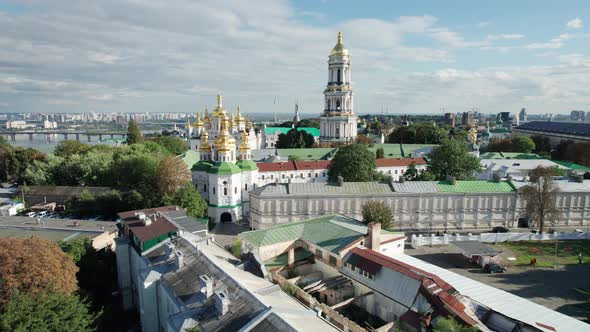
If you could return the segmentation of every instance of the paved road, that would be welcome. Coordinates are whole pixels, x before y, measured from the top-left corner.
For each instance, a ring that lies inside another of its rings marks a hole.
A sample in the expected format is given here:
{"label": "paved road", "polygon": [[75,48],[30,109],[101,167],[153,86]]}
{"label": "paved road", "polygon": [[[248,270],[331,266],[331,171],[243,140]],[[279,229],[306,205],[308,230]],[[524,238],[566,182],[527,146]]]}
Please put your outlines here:
{"label": "paved road", "polygon": [[481,273],[478,267],[468,264],[462,255],[452,246],[436,246],[434,247],[422,247],[418,249],[406,249],[406,253],[415,257],[494,287],[504,290],[567,315],[580,319],[590,316],[590,305],[581,295],[574,291],[574,287],[590,290],[590,264],[576,265],[569,265],[557,268],[534,268],[510,266],[509,260],[502,260],[508,268],[507,272],[500,274],[487,274]]}

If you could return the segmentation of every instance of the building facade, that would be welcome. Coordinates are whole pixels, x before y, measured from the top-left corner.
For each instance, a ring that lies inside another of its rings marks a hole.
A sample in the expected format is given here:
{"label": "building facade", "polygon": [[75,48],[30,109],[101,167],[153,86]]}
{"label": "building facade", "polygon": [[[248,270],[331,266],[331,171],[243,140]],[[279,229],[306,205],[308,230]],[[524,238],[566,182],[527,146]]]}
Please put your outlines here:
{"label": "building facade", "polygon": [[353,142],[357,135],[357,119],[353,110],[353,93],[351,83],[351,57],[349,52],[344,46],[342,40],[342,33],[339,33],[337,43],[332,50],[329,57],[328,66],[328,70],[329,74],[327,87],[324,91],[325,102],[324,111],[320,119],[320,142]]}

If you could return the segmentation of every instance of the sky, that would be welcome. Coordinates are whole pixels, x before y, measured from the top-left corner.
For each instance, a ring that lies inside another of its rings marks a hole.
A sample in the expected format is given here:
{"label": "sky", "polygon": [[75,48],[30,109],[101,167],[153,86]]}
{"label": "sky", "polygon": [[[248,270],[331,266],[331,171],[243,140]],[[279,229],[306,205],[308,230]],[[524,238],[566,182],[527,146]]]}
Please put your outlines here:
{"label": "sky", "polygon": [[112,0],[90,1],[40,0],[0,1],[0,112],[198,112],[215,106],[217,92],[223,93],[225,107],[232,112],[239,104],[243,113],[293,113],[295,100],[300,104],[300,112],[321,114],[323,107],[323,90],[327,82],[327,59],[338,32],[342,31],[345,45],[351,53],[355,113],[361,114],[386,112],[408,114],[477,111],[487,113],[516,112],[525,107],[529,113],[568,113],[571,109],[590,109],[590,7],[586,1],[513,1],[363,1],[203,0]]}

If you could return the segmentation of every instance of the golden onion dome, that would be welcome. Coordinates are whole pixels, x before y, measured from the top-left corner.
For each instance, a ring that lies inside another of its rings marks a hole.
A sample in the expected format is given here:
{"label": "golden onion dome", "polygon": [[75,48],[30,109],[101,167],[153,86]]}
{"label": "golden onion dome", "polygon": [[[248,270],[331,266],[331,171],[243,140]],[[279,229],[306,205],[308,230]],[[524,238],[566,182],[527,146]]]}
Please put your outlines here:
{"label": "golden onion dome", "polygon": [[217,96],[217,106],[213,112],[213,116],[216,117],[224,117],[226,114],[226,112],[222,105],[222,96],[223,95],[219,94]]}
{"label": "golden onion dome", "polygon": [[349,55],[349,51],[344,46],[342,42],[342,33],[340,32],[339,31],[337,39],[337,43],[332,50],[330,54],[330,56],[347,56]]}
{"label": "golden onion dome", "polygon": [[250,150],[250,148],[248,142],[247,134],[245,130],[244,129],[241,133],[241,143],[239,149],[241,152],[245,152]]}
{"label": "golden onion dome", "polygon": [[228,121],[226,117],[223,117],[221,124],[221,129],[219,135],[215,139],[215,146],[218,151],[225,152],[235,149],[235,139],[231,136],[229,134],[227,127],[227,123]]}
{"label": "golden onion dome", "polygon": [[193,122],[193,127],[198,128],[198,127],[202,127],[203,126],[203,122],[201,121],[200,114],[201,113],[197,112],[196,119],[194,123]]}
{"label": "golden onion dome", "polygon": [[208,142],[208,138],[209,136],[207,132],[205,130],[201,136],[202,145],[201,143],[199,150],[202,152],[209,152],[211,151],[211,147]]}
{"label": "golden onion dome", "polygon": [[238,123],[246,122],[246,119],[241,115],[240,106],[238,105],[237,109],[237,113],[235,117],[235,122],[236,126],[240,124]]}
{"label": "golden onion dome", "polygon": [[203,120],[203,124],[208,124],[210,123],[210,119],[209,115],[208,110],[206,107],[205,110]]}

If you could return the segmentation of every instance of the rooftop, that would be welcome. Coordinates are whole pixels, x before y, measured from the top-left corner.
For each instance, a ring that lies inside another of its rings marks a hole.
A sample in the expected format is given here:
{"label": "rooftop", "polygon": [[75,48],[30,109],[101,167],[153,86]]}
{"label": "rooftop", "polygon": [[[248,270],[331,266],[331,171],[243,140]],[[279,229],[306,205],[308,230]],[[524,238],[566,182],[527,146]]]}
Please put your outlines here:
{"label": "rooftop", "polygon": [[394,191],[399,192],[417,193],[440,192],[511,192],[515,191],[515,187],[511,183],[506,181],[502,182],[486,181],[456,181],[454,185],[447,181],[407,181],[402,183],[394,183],[392,184]]}
{"label": "rooftop", "polygon": [[[121,221],[140,241],[144,242],[156,238],[174,231],[178,230],[177,226],[170,222],[163,216],[157,212],[165,212],[176,211],[177,206],[165,206],[161,207],[148,209],[129,211],[118,213],[118,216]],[[142,213],[151,220],[151,224],[146,226],[144,221],[140,220],[136,213]]]}
{"label": "rooftop", "polygon": [[579,171],[590,172],[590,167],[585,166],[570,162],[564,161],[554,160],[552,161],[562,166],[566,167],[570,169]]}
{"label": "rooftop", "polygon": [[370,195],[391,193],[392,189],[390,185],[386,183],[372,182],[345,182],[340,186],[335,184],[325,183],[300,183],[270,184],[263,186],[251,191],[252,194],[264,196],[287,195],[297,195],[320,196],[329,194],[346,195],[350,195],[365,194]]}
{"label": "rooftop", "polygon": [[483,168],[487,168],[489,170],[497,170],[502,167],[505,167],[516,170],[531,170],[539,166],[546,167],[557,167],[561,169],[568,169],[564,166],[547,159],[489,159],[481,158],[480,164]]}
{"label": "rooftop", "polygon": [[376,162],[376,167],[406,167],[412,164],[413,163],[416,165],[426,165],[427,163],[425,159],[423,158],[383,158],[381,159],[376,159],[375,164]]}
{"label": "rooftop", "polygon": [[533,121],[522,124],[514,129],[520,130],[535,131],[550,133],[563,134],[575,136],[581,136],[590,137],[590,123],[578,123],[560,122],[538,121]]}
{"label": "rooftop", "polygon": [[479,159],[543,159],[542,157],[536,154],[530,153],[525,153],[505,152],[488,152],[480,155]]}
{"label": "rooftop", "polygon": [[[583,182],[577,182],[569,180],[554,180],[554,182],[561,192],[590,192],[590,180],[583,180]],[[513,182],[515,188],[519,189],[529,184],[529,182]]]}
{"label": "rooftop", "polygon": [[454,241],[450,242],[465,253],[474,256],[498,256],[501,252],[479,241]]}
{"label": "rooftop", "polygon": [[315,161],[297,161],[275,162],[270,163],[266,162],[257,163],[258,168],[259,172],[265,172],[288,171],[307,170],[311,170],[328,169],[331,161],[325,160],[319,160]]}

